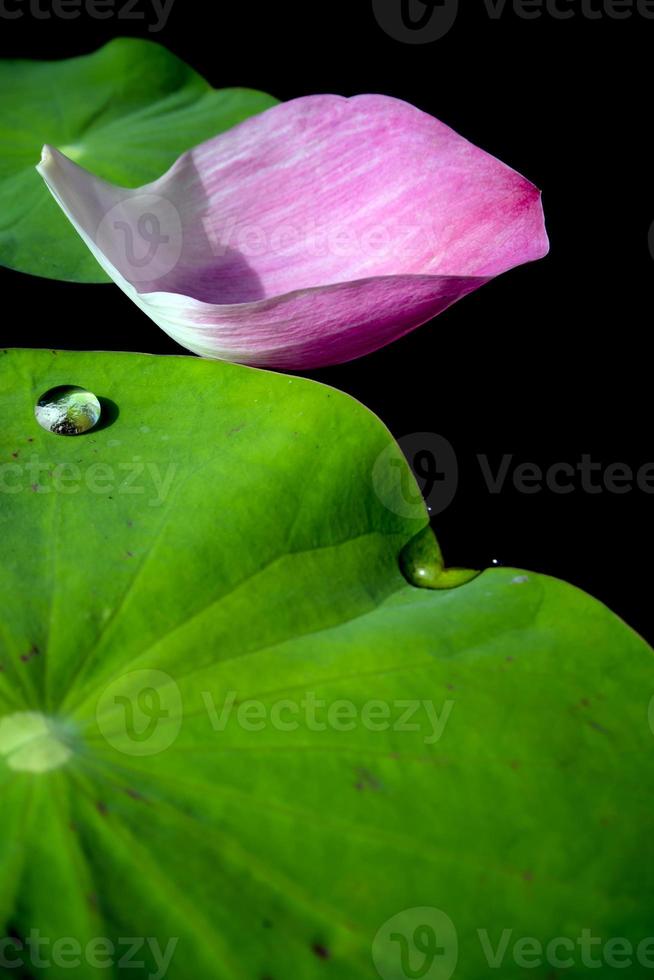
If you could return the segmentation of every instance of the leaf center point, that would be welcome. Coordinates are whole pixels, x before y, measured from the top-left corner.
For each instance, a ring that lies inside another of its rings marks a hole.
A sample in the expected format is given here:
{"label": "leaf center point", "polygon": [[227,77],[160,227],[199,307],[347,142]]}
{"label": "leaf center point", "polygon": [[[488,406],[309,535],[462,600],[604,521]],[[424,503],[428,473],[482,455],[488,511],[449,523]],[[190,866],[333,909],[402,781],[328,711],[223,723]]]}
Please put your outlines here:
{"label": "leaf center point", "polygon": [[8,767],[13,770],[35,773],[40,773],[56,769],[64,765],[72,755],[72,750],[66,742],[64,731],[56,720],[40,713],[31,711],[16,713],[0,718],[0,757],[3,757]]}

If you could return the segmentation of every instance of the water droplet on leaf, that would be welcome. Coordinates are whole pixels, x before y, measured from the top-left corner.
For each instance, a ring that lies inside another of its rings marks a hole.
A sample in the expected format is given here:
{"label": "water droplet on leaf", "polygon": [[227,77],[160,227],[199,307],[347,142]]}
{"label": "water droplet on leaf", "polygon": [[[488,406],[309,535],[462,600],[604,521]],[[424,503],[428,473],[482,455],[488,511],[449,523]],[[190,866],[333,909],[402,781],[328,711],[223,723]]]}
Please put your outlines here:
{"label": "water droplet on leaf", "polygon": [[35,408],[36,419],[43,429],[56,434],[68,436],[80,435],[90,430],[98,423],[101,413],[101,406],[96,396],[91,392],[77,386],[59,386],[48,391],[39,399]]}
{"label": "water droplet on leaf", "polygon": [[455,588],[468,582],[477,577],[479,571],[459,568],[445,568],[444,562],[437,540],[430,526],[426,527],[409,541],[400,554],[400,568],[408,583],[416,587],[440,590]]}

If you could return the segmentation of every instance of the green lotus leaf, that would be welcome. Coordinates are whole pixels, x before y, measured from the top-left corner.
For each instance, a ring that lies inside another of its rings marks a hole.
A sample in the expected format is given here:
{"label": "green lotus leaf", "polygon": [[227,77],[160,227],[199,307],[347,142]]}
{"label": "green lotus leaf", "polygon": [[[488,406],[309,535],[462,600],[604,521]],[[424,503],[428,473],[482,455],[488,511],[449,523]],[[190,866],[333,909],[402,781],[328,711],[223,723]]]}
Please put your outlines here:
{"label": "green lotus leaf", "polygon": [[86,56],[55,62],[0,60],[0,265],[48,278],[88,283],[110,281],[49,194],[35,170],[44,144],[53,144],[78,163],[111,182],[133,188],[160,177],[184,151],[277,103],[270,95],[242,88],[215,90],[201,77],[161,45],[145,40],[121,38]]}
{"label": "green lotus leaf", "polygon": [[[3,973],[56,978],[116,976],[258,980],[511,978],[555,976],[612,975],[617,938],[633,945],[631,976],[645,976],[654,884],[650,703],[654,674],[651,648],[600,603],[559,580],[506,568],[488,570],[455,588],[413,587],[401,572],[441,567],[437,543],[428,544],[427,515],[399,449],[377,419],[352,399],[316,383],[198,358],[11,350],[0,355],[0,596],[0,930]],[[103,409],[99,424],[81,436],[47,432],[34,417],[38,399],[66,385],[96,394]],[[562,974],[552,958],[574,963]]]}

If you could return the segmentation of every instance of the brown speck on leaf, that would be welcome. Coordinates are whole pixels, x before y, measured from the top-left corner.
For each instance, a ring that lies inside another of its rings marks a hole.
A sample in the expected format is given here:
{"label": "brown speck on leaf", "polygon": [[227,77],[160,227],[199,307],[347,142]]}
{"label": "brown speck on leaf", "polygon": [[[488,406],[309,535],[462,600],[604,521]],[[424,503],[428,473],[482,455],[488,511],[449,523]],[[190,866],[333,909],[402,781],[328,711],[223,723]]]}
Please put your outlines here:
{"label": "brown speck on leaf", "polygon": [[589,707],[590,703],[589,699],[584,697],[580,701],[580,705],[584,707]]}
{"label": "brown speck on leaf", "polygon": [[330,953],[328,949],[323,945],[316,942],[312,947],[312,951],[317,958],[324,960],[328,960],[330,957]]}
{"label": "brown speck on leaf", "polygon": [[137,800],[143,800],[142,795],[137,791],[131,788],[126,788],[125,793],[131,798]]}
{"label": "brown speck on leaf", "polygon": [[374,792],[378,791],[381,787],[379,782],[373,774],[368,769],[359,768],[357,771],[357,782],[355,783],[355,787],[359,792],[368,789]]}
{"label": "brown speck on leaf", "polygon": [[19,451],[14,451],[16,452],[12,452],[12,456],[15,460],[16,459],[19,457]]}
{"label": "brown speck on leaf", "polygon": [[39,485],[39,484],[31,484],[31,490],[36,493],[37,491],[38,493]]}
{"label": "brown speck on leaf", "polygon": [[533,881],[533,872],[529,871],[524,871],[522,876],[524,881],[530,882]]}
{"label": "brown speck on leaf", "polygon": [[20,657],[21,661],[25,663],[29,662],[33,657],[38,656],[40,652],[38,647],[34,643],[29,651]]}
{"label": "brown speck on leaf", "polygon": [[27,441],[29,442],[27,443],[32,443],[34,442],[34,438],[32,437],[28,437]]}
{"label": "brown speck on leaf", "polygon": [[108,813],[108,809],[106,805],[103,801],[96,801],[96,808],[99,813],[104,816]]}
{"label": "brown speck on leaf", "polygon": [[511,769],[516,770],[517,770],[521,767],[521,763],[517,760],[511,760],[509,763]]}

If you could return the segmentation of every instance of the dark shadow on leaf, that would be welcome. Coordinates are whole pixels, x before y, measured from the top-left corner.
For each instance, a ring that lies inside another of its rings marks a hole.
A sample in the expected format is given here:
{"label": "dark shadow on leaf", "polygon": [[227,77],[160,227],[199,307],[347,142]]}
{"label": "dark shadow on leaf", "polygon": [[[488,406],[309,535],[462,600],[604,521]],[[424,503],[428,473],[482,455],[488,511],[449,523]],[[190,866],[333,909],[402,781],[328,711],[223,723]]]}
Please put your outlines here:
{"label": "dark shadow on leaf", "polygon": [[98,424],[92,429],[90,434],[95,433],[103,429],[109,428],[118,419],[120,412],[118,405],[110,399],[97,396],[101,407],[101,415]]}

